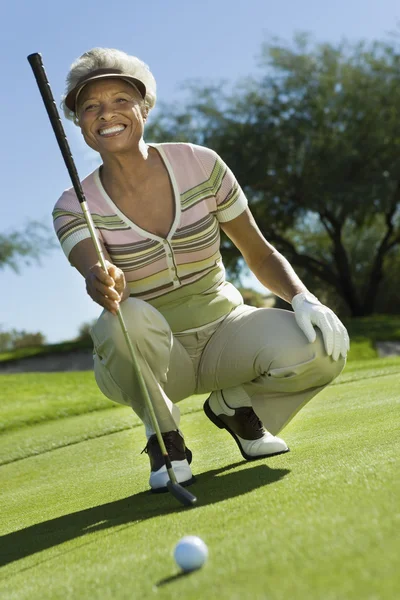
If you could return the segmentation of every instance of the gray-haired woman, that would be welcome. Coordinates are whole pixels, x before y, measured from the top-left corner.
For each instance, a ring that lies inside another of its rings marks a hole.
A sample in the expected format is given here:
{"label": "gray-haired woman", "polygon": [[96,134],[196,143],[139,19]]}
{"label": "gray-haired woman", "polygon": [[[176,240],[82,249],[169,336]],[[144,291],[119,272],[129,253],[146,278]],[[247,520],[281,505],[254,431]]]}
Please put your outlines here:
{"label": "gray-haired woman", "polygon": [[[82,55],[70,68],[64,100],[64,113],[79,126],[86,143],[100,154],[103,164],[81,182],[108,262],[109,275],[101,269],[73,188],[63,192],[53,212],[55,228],[65,254],[86,280],[87,294],[105,309],[93,329],[95,378],[101,390],[109,399],[131,406],[144,423],[151,468],[150,486],[153,491],[165,490],[168,475],[131,366],[127,347],[115,314],[119,304],[128,327],[178,481],[186,486],[192,482],[191,457],[180,429],[177,402],[193,394],[210,393],[204,405],[205,414],[217,426],[230,432],[246,461],[267,457],[289,451],[285,442],[275,435],[285,426],[298,410],[342,372],[349,343],[347,332],[337,317],[308,291],[285,258],[263,237],[253,218],[246,199],[232,172],[217,154],[210,149],[186,143],[150,144],[143,140],[145,122],[156,101],[156,83],[144,62],[117,50],[97,48]],[[220,253],[220,228],[234,241],[253,273],[268,288],[292,305],[294,311],[246,307],[238,290],[227,281]]]}

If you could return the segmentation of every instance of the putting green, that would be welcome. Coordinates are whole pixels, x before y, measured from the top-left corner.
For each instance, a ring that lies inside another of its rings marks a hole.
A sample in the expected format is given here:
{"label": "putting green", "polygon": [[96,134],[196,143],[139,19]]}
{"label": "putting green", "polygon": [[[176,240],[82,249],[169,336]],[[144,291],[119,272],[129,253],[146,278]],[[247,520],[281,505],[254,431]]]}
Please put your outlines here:
{"label": "putting green", "polygon": [[[399,581],[398,569],[400,505],[398,417],[400,389],[399,358],[352,363],[338,380],[299,413],[282,435],[292,449],[289,454],[246,464],[228,434],[215,428],[202,413],[202,398],[192,398],[182,402],[182,429],[194,455],[193,470],[198,480],[191,490],[198,495],[198,506],[193,509],[182,508],[170,494],[152,496],[148,491],[148,456],[140,454],[145,442],[140,424],[128,408],[118,407],[99,396],[91,373],[4,375],[0,377],[0,421],[3,433],[0,439],[0,489],[2,510],[0,548],[0,597],[8,600],[33,599],[172,599],[181,594],[190,600],[204,598],[223,600],[303,600],[393,600],[398,597]],[[209,546],[209,561],[202,570],[182,577],[172,558],[173,545],[182,537],[191,534],[200,536]]]}

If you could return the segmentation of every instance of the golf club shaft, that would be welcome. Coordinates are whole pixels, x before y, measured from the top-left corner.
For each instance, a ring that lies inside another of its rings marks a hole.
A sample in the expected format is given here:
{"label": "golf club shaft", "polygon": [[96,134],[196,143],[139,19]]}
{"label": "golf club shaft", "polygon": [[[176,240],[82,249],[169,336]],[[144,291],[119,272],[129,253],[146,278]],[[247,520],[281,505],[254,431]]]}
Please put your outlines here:
{"label": "golf club shaft", "polygon": [[[68,142],[42,61],[42,57],[38,52],[27,57],[32,69],[53,129],[56,138],[75,191],[82,208],[90,235],[96,249],[98,259],[103,269],[107,274],[107,268],[102,248],[96,234],[92,217],[88,207]],[[179,485],[171,463],[150,397],[142,374],[135,355],[135,351],[124,321],[120,306],[118,308],[117,315],[128,347],[134,370],[147,409],[163,455],[170,480],[175,485]],[[187,496],[191,494],[185,490]]]}

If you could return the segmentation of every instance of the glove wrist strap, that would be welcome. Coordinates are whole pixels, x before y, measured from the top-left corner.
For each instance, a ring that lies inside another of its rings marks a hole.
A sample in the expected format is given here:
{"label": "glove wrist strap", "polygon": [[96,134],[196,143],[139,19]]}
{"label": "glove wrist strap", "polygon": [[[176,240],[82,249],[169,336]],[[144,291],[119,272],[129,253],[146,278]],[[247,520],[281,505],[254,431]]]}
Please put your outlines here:
{"label": "glove wrist strap", "polygon": [[300,305],[302,302],[306,301],[311,304],[320,305],[321,305],[321,303],[316,296],[315,296],[309,292],[303,292],[294,296],[291,303],[294,310],[296,310]]}

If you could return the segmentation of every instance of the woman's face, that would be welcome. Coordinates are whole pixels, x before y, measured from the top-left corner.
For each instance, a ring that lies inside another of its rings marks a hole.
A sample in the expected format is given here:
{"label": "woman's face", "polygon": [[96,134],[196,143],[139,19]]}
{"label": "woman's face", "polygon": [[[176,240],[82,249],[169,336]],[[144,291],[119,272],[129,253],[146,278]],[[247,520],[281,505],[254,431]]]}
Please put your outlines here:
{"label": "woman's face", "polygon": [[93,149],[99,152],[102,157],[108,154],[123,153],[128,152],[138,147],[139,142],[143,134],[145,118],[143,104],[143,100],[139,92],[130,84],[120,78],[110,78],[92,82],[87,84],[79,95],[77,109],[77,115],[83,136],[87,144]]}

